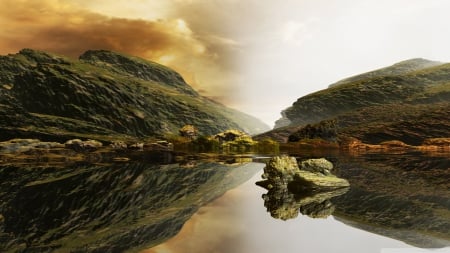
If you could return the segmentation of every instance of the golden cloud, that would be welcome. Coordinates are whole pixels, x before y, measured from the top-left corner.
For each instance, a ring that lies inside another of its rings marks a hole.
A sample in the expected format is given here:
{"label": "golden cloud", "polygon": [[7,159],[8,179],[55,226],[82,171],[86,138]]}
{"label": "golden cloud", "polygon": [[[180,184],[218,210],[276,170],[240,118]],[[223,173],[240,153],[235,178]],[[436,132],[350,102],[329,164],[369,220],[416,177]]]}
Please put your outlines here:
{"label": "golden cloud", "polygon": [[5,8],[0,8],[0,25],[2,29],[0,36],[0,53],[3,54],[16,52],[23,48],[32,48],[77,57],[88,49],[103,49],[117,51],[150,59],[169,66],[180,72],[190,84],[199,89],[203,89],[205,95],[227,97],[227,93],[235,90],[229,77],[231,71],[228,67],[230,58],[226,57],[227,49],[237,46],[233,41],[213,34],[199,34],[191,29],[190,25],[183,18],[175,17],[153,20],[136,19],[113,17],[93,12],[74,4],[69,1],[55,0],[36,1],[32,0],[3,0],[2,4]]}

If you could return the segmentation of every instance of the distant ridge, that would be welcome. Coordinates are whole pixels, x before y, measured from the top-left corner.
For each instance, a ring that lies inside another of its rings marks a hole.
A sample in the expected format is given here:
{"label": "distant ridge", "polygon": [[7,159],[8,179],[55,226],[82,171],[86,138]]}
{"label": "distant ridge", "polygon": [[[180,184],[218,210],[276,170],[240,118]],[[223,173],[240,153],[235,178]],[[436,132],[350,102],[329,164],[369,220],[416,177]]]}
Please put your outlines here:
{"label": "distant ridge", "polygon": [[403,74],[415,71],[426,68],[441,65],[445,63],[435,61],[431,61],[426,59],[420,58],[411,59],[399,62],[387,67],[368,72],[347,78],[344,79],[330,85],[328,87],[332,87],[361,80],[379,77],[386,76]]}

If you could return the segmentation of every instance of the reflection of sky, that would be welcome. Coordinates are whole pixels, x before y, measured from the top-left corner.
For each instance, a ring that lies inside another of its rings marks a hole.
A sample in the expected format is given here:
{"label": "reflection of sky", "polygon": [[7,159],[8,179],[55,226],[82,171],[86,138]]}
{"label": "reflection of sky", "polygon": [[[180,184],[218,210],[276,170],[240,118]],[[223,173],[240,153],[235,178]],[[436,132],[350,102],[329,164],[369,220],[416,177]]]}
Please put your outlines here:
{"label": "reflection of sky", "polygon": [[281,252],[285,253],[294,252],[318,252],[375,253],[379,253],[382,248],[409,248],[411,247],[401,242],[347,226],[334,220],[331,216],[327,219],[312,219],[306,216],[299,215],[296,219],[285,221],[273,219],[266,211],[261,195],[267,191],[253,184],[260,178],[259,172],[251,180],[237,188],[229,191],[225,195],[208,205],[201,208],[184,226],[178,235],[163,244],[144,252],[148,253],[180,253],[184,252],[211,253],[217,252],[244,253],[250,252],[267,253]]}

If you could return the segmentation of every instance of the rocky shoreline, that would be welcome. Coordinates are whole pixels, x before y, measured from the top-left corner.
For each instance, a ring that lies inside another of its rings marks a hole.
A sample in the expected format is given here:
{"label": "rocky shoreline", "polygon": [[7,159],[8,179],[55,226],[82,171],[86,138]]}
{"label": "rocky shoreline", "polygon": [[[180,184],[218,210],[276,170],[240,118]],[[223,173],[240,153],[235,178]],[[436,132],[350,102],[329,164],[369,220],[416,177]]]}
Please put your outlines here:
{"label": "rocky shoreline", "polygon": [[133,153],[142,151],[159,152],[168,152],[173,151],[173,144],[166,141],[158,141],[145,143],[141,142],[135,143],[126,143],[122,141],[114,142],[108,144],[104,144],[99,141],[90,139],[86,140],[75,139],[69,140],[64,143],[42,141],[38,139],[11,139],[11,140],[0,142],[0,162],[5,163],[23,163],[38,162],[49,163],[65,163],[85,161],[86,162],[99,162],[105,160],[116,162],[125,162],[130,160],[134,155]]}

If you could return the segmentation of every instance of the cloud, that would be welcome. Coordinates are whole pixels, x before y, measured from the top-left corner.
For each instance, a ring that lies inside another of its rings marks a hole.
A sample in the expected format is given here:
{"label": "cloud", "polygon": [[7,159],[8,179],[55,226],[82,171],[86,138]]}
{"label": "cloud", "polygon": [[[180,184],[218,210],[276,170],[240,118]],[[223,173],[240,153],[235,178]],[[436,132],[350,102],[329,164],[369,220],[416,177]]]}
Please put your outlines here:
{"label": "cloud", "polygon": [[119,51],[142,56],[148,58],[157,59],[168,54],[183,56],[189,55],[194,56],[204,53],[204,46],[192,36],[192,32],[183,20],[178,19],[167,21],[154,21],[136,20],[121,18],[113,18],[79,9],[72,9],[59,5],[60,1],[42,1],[40,6],[33,1],[16,1],[6,0],[11,8],[4,8],[0,11],[2,27],[7,27],[8,31],[1,34],[1,51],[17,51],[24,47],[28,47],[51,51],[75,57],[88,49],[95,49],[99,48]]}
{"label": "cloud", "polygon": [[285,43],[290,43],[298,45],[302,45],[301,44],[304,39],[303,35],[301,34],[306,32],[306,26],[304,23],[293,21],[288,21],[283,25],[282,30],[282,38]]}
{"label": "cloud", "polygon": [[[75,4],[76,1],[48,0],[39,1],[29,0],[2,0],[2,5],[9,7],[0,9],[0,25],[2,29],[0,36],[0,54],[14,53],[23,48],[32,48],[67,55],[75,58],[88,49],[104,49],[117,51],[150,59],[169,66],[180,72],[190,84],[196,88],[205,90],[205,94],[211,96],[231,97],[234,89],[233,85],[222,85],[226,82],[234,83],[228,79],[229,73],[233,71],[227,53],[238,45],[236,41],[210,33],[197,31],[181,16],[162,17],[154,20],[140,19],[133,19],[126,16],[119,17],[96,12],[83,8],[81,4]],[[114,6],[108,0],[110,12],[118,11],[122,5]],[[99,9],[103,1],[96,0],[89,4]],[[166,4],[150,4],[147,6],[167,8]],[[139,1],[141,6],[146,6],[147,1]]]}

